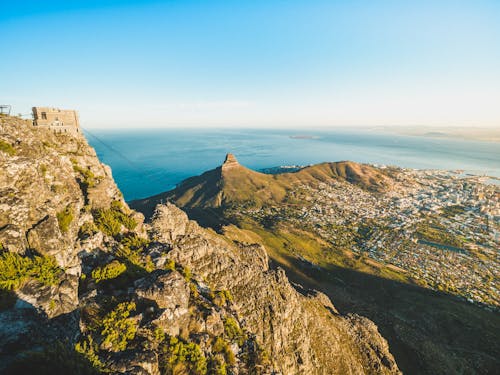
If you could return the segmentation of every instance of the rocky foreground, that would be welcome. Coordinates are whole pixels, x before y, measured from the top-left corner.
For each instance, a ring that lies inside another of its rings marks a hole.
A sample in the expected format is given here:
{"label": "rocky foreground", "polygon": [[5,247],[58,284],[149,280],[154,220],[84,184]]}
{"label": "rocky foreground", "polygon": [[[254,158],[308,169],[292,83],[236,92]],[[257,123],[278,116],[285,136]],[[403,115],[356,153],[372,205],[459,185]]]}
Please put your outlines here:
{"label": "rocky foreground", "polygon": [[141,374],[393,374],[400,373],[386,342],[373,322],[356,314],[340,315],[326,295],[290,284],[283,270],[271,267],[265,250],[260,244],[244,245],[200,227],[172,204],[156,206],[151,224],[143,224],[143,216],[128,207],[112,178],[110,169],[102,164],[84,138],[76,138],[33,128],[30,123],[11,117],[1,117],[0,130],[0,373],[63,373],[86,374],[103,372]]}

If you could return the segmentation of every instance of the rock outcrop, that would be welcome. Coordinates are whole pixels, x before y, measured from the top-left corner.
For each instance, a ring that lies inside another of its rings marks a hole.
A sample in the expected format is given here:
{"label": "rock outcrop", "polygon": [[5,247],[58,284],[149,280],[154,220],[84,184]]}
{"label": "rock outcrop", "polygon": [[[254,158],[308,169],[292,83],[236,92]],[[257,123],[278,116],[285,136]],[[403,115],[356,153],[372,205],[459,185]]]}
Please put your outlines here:
{"label": "rock outcrop", "polygon": [[[110,169],[100,163],[93,149],[79,136],[56,135],[13,117],[2,117],[0,132],[0,268],[4,271],[0,278],[0,371],[20,367],[29,373],[30,355],[46,347],[55,351],[54,341],[78,353],[77,357],[68,360],[68,364],[94,371],[139,374],[398,374],[399,370],[384,339],[370,320],[356,315],[340,315],[326,295],[291,284],[283,270],[270,267],[265,249],[260,244],[246,245],[232,241],[189,220],[184,212],[171,204],[157,206],[152,223],[144,224],[141,215],[129,210],[112,178]],[[238,168],[238,162],[228,154],[224,168]],[[63,361],[65,353],[55,356]],[[50,362],[51,355],[41,359]]]}
{"label": "rock outcrop", "polygon": [[299,286],[292,286],[282,269],[270,270],[265,250],[256,246],[235,246],[216,235],[201,228],[193,221],[189,221],[186,214],[172,204],[158,206],[151,225],[154,232],[159,235],[172,232],[171,223],[184,223],[180,226],[186,229],[181,233],[177,233],[175,240],[168,242],[172,249],[168,254],[172,259],[195,270],[198,276],[207,281],[217,289],[228,289],[234,297],[234,307],[245,326],[269,352],[270,356],[274,359],[276,368],[284,374],[319,374],[326,373],[345,374],[378,373],[399,373],[385,341],[379,334],[374,324],[368,319],[353,315],[345,317],[340,315],[326,296],[318,292],[302,290]]}

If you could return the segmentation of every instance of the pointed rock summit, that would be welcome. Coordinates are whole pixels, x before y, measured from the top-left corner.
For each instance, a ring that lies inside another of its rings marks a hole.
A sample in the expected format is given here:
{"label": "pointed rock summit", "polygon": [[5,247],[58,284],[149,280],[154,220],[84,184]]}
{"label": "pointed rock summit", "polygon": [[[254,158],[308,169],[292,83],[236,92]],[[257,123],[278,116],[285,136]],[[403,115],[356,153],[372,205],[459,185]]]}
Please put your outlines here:
{"label": "pointed rock summit", "polygon": [[227,169],[239,166],[240,165],[234,155],[230,153],[228,153],[222,166],[223,169]]}

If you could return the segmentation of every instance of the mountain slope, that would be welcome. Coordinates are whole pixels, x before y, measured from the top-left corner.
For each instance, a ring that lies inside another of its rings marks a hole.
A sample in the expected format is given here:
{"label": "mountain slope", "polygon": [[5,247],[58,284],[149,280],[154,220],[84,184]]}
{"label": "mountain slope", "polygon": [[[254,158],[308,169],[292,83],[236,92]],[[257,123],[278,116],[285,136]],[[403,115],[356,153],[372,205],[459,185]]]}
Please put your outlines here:
{"label": "mountain slope", "polygon": [[[447,374],[452,373],[495,374],[500,362],[500,347],[497,338],[500,327],[500,317],[497,312],[476,306],[454,296],[424,288],[405,270],[369,256],[371,250],[384,236],[408,247],[410,259],[417,256],[410,251],[415,244],[389,222],[371,238],[371,232],[379,226],[374,208],[383,200],[381,214],[391,206],[399,209],[394,199],[402,184],[419,185],[411,178],[402,181],[397,170],[376,168],[349,162],[319,164],[293,173],[266,175],[252,171],[238,164],[233,156],[229,155],[222,166],[181,183],[176,189],[141,201],[131,202],[132,206],[149,216],[148,208],[157,202],[169,200],[204,225],[215,229],[230,239],[246,245],[261,244],[274,264],[284,268],[289,279],[306,287],[319,290],[329,296],[341,312],[353,312],[367,316],[375,322],[390,345],[399,367],[407,374]],[[405,207],[414,218],[422,215],[413,207]],[[400,248],[387,246],[383,251],[399,253]],[[359,221],[356,216],[357,209],[369,218]],[[318,204],[329,199],[335,203],[330,206]],[[361,246],[365,252],[353,252],[353,246]],[[448,253],[442,262],[449,262]],[[440,235],[448,235],[444,228]],[[367,243],[366,234],[371,242]]]}
{"label": "mountain slope", "polygon": [[306,184],[314,184],[334,180],[346,181],[369,191],[381,192],[390,188],[392,183],[390,178],[380,170],[370,166],[347,161],[320,164],[303,168],[296,172],[272,175],[257,172],[240,165],[232,153],[227,155],[223,165],[198,176],[189,178],[184,181],[176,188],[168,192],[147,198],[130,202],[131,206],[143,213],[148,217],[152,215],[155,205],[161,202],[171,201],[186,210],[205,208],[221,208],[236,202],[258,207],[264,204],[279,203],[286,197],[287,192],[291,187]]}
{"label": "mountain slope", "polygon": [[84,138],[53,134],[16,118],[0,117],[0,281],[0,372],[9,374],[40,373],[63,373],[92,374],[102,372],[140,374],[395,374],[400,373],[385,341],[371,321],[355,314],[340,315],[326,295],[290,284],[283,270],[270,268],[266,252],[260,245],[245,245],[200,227],[172,204],[157,206],[151,223],[143,224],[141,215],[128,208],[113,180],[109,168],[101,164]]}

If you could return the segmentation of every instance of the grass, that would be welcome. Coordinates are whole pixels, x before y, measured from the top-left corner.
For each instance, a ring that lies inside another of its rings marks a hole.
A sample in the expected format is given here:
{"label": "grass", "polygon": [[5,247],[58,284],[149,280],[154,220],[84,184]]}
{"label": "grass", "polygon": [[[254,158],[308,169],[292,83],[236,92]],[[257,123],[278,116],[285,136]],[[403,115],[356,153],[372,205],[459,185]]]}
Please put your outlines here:
{"label": "grass", "polygon": [[437,220],[430,219],[430,220],[424,223],[420,223],[417,228],[416,233],[419,238],[432,242],[434,242],[438,244],[447,245],[459,248],[463,247],[463,241],[458,237],[454,235],[449,233],[446,228],[441,225]]}
{"label": "grass", "polygon": [[59,281],[62,271],[56,263],[54,258],[45,256],[38,256],[30,257],[22,256],[16,253],[5,252],[0,255],[0,289],[9,290],[14,290],[18,289],[26,282],[31,279],[37,280],[44,285],[54,285]]}
{"label": "grass", "polygon": [[[241,229],[234,226],[225,227],[225,233],[234,240],[252,243],[262,243],[266,248],[270,257],[295,269],[297,273],[302,274],[300,268],[308,267],[303,261],[302,267],[296,268],[300,262],[297,257],[301,256],[308,261],[325,269],[333,267],[339,267],[351,269],[361,272],[386,278],[396,281],[409,282],[408,276],[404,273],[390,268],[383,264],[354,253],[345,246],[334,247],[312,232],[307,230],[295,228],[290,225],[279,225],[271,229],[266,229],[254,220],[245,218],[239,222]],[[326,276],[321,272],[317,272],[316,280]],[[297,262],[291,263],[292,258],[297,258]]]}

